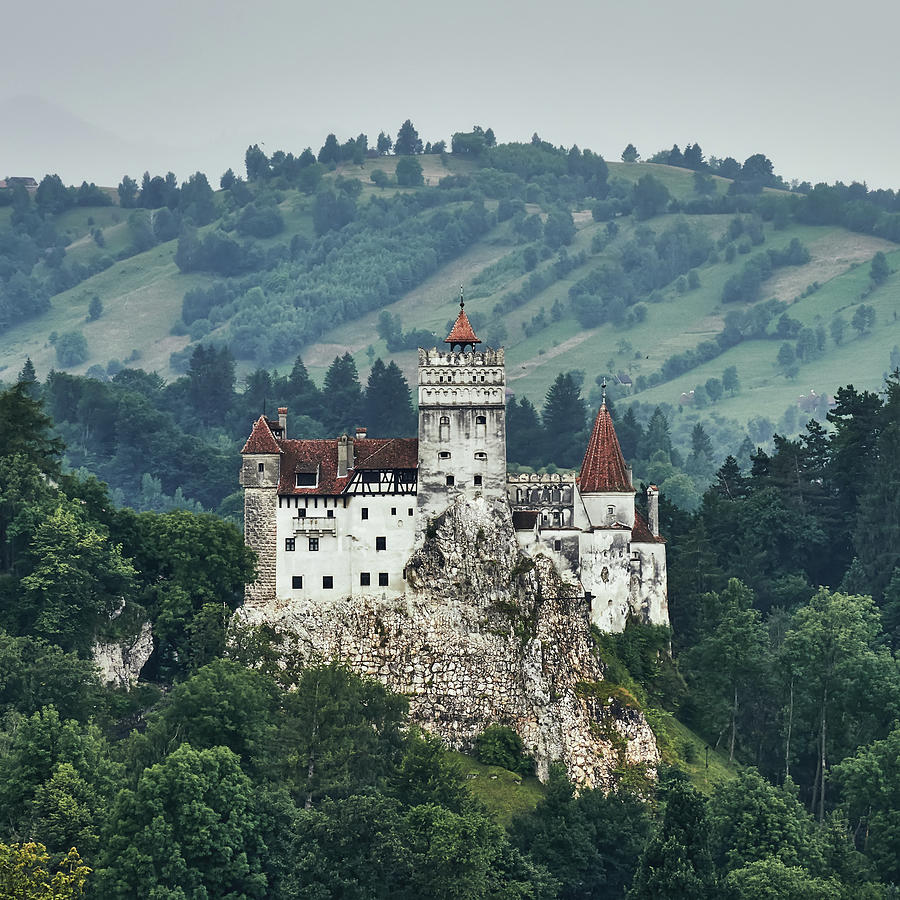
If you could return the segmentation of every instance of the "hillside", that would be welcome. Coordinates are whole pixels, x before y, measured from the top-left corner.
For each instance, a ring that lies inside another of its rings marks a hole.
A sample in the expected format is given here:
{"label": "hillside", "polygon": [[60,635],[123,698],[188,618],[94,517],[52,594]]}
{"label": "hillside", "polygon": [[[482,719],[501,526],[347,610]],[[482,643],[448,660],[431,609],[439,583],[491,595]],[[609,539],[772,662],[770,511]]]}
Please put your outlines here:
{"label": "hillside", "polygon": [[[374,357],[393,358],[414,384],[416,340],[403,350],[379,336],[378,317],[389,312],[402,332],[429,332],[441,342],[461,284],[479,333],[506,346],[511,391],[539,406],[559,372],[575,370],[591,406],[599,402],[599,382],[606,376],[613,399],[667,409],[676,442],[686,449],[691,424],[704,421],[719,454],[734,450],[746,429],[754,441],[767,441],[766,423],[791,433],[806,420],[798,395],[830,395],[843,383],[877,390],[900,338],[896,323],[900,252],[888,239],[830,224],[808,224],[774,212],[802,198],[767,188],[762,196],[731,198],[732,180],[710,175],[703,195],[689,169],[652,163],[609,163],[606,203],[570,188],[565,175],[505,171],[450,154],[419,155],[423,187],[399,188],[393,176],[399,157],[384,157],[320,168],[318,193],[287,178],[251,181],[215,194],[197,242],[212,233],[232,236],[223,253],[239,254],[252,244],[252,261],[230,273],[176,264],[179,237],[154,242],[161,210],[77,207],[49,217],[65,244],[64,266],[101,270],[51,297],[47,311],[0,331],[0,378],[11,379],[29,356],[41,378],[52,368],[100,376],[123,363],[177,378],[197,340],[228,344],[237,358],[239,377],[260,366],[285,372],[299,353],[319,384],[334,357],[350,350],[363,381]],[[729,313],[746,314],[774,297],[803,328],[826,330],[839,315],[848,324],[840,345],[827,332],[814,353],[787,371],[775,362],[781,343],[773,323],[762,336],[747,334],[709,359],[675,374],[666,361],[717,339]],[[621,314],[609,313],[609,286],[596,287],[596,272],[631,257],[639,276],[645,264],[638,253],[676,229],[708,244],[691,270],[677,262],[655,287],[635,276]],[[722,303],[724,285],[757,254],[785,252],[798,240],[808,252],[807,262],[774,267],[751,298]],[[648,174],[667,188],[667,200],[647,217],[626,214],[635,183]],[[735,366],[741,388],[709,404],[680,405],[684,395]],[[184,295],[228,284],[228,297],[207,302],[208,317],[182,322]],[[354,206],[351,224],[315,222],[316,206],[323,191]],[[240,226],[248,201],[263,210],[278,210],[277,233],[255,236]],[[84,333],[88,358],[64,365],[52,338],[72,331]],[[574,231],[557,239],[548,237],[547,217],[563,208],[570,213]],[[891,273],[871,292],[870,260],[882,250]],[[860,302],[874,308],[874,321],[860,334],[849,325]],[[482,201],[481,223],[459,240],[453,230]],[[600,305],[596,311],[578,309],[573,291]],[[97,296],[103,314],[91,321],[88,307]],[[380,168],[389,182],[378,188],[371,177]],[[9,208],[0,208],[0,228],[7,227]],[[616,383],[625,373],[635,382],[630,389]],[[34,273],[48,275],[48,262],[37,262]],[[412,244],[433,232],[432,246]],[[142,240],[154,245],[136,253]],[[521,182],[524,202],[515,198]]]}

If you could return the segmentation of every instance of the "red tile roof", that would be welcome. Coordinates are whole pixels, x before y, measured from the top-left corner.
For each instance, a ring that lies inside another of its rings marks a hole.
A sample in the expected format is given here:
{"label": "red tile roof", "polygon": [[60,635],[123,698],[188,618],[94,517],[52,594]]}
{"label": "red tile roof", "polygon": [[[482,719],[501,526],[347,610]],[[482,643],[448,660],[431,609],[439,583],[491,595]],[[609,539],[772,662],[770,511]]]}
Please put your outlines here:
{"label": "red tile roof", "polygon": [[445,339],[445,343],[454,344],[471,344],[482,343],[475,334],[464,309],[460,309],[457,319],[448,337]]}
{"label": "red tile roof", "polygon": [[[350,468],[346,476],[337,477],[338,439],[316,440],[299,440],[289,439],[280,442],[283,455],[281,462],[281,476],[278,488],[278,494],[317,495],[339,495],[344,494],[356,470],[377,469],[416,469],[418,465],[418,440],[414,438],[397,439],[364,439],[354,440],[355,465]],[[294,475],[298,472],[308,472],[318,469],[318,484],[314,487],[296,487]]]}
{"label": "red tile roof", "polygon": [[241,452],[243,454],[265,454],[280,453],[281,449],[273,434],[268,422],[265,416],[261,416],[254,425],[250,435]]}
{"label": "red tile roof", "polygon": [[663,537],[653,535],[646,520],[639,511],[635,510],[635,523],[632,532],[631,543],[666,543]]}
{"label": "red tile roof", "polygon": [[604,402],[598,412],[582,465],[579,480],[579,489],[581,493],[594,493],[613,492],[634,493],[634,489],[630,482],[623,457],[608,409]]}

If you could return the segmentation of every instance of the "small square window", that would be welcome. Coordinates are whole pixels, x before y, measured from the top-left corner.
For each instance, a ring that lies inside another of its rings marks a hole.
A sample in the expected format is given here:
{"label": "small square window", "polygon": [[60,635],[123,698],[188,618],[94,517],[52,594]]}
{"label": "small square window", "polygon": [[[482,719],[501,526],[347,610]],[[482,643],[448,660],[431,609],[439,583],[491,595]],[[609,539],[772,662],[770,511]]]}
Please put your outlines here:
{"label": "small square window", "polygon": [[475,486],[481,486],[482,484],[482,476],[480,475],[475,475],[473,479],[473,482]]}
{"label": "small square window", "polygon": [[369,513],[368,508],[363,507],[362,509],[361,507],[361,519],[366,521],[369,517]]}
{"label": "small square window", "polygon": [[409,509],[408,507],[408,516],[412,517],[414,514],[414,510],[411,506]]}
{"label": "small square window", "polygon": [[333,576],[323,576],[322,585],[323,589],[333,589]]}
{"label": "small square window", "polygon": [[303,576],[292,576],[292,589],[302,589],[303,585]]}
{"label": "small square window", "polygon": [[378,578],[379,586],[389,586],[389,575],[385,572],[380,572]]}
{"label": "small square window", "polygon": [[455,484],[455,477],[452,475],[447,475],[446,478],[446,485],[449,486],[454,486]]}
{"label": "small square window", "polygon": [[319,550],[319,537],[310,537],[308,549],[314,552]]}
{"label": "small square window", "polygon": [[307,512],[306,508],[299,508],[298,511],[298,517],[301,518],[305,518],[307,514]]}
{"label": "small square window", "polygon": [[382,551],[386,550],[386,536],[377,536],[376,539],[376,551]]}
{"label": "small square window", "polygon": [[556,539],[558,540],[554,540],[554,550],[556,551],[560,551],[561,549],[561,540]]}
{"label": "small square window", "polygon": [[291,552],[295,550],[295,538],[285,538],[285,551]]}
{"label": "small square window", "polygon": [[265,466],[263,462],[259,462],[258,465],[258,471],[259,473],[263,473],[265,469]]}
{"label": "small square window", "polygon": [[330,509],[326,511],[326,514],[327,518],[334,518],[334,510]]}
{"label": "small square window", "polygon": [[317,471],[311,472],[299,472],[295,473],[295,486],[300,487],[315,487],[317,483]]}
{"label": "small square window", "polygon": [[360,572],[360,586],[369,586],[371,583],[371,577],[369,572]]}
{"label": "small square window", "polygon": [[438,453],[439,459],[443,460],[450,459],[452,454],[448,451],[442,451]]}
{"label": "small square window", "polygon": [[396,516],[397,514],[397,508],[395,507],[393,508],[391,508],[391,514],[392,516]]}

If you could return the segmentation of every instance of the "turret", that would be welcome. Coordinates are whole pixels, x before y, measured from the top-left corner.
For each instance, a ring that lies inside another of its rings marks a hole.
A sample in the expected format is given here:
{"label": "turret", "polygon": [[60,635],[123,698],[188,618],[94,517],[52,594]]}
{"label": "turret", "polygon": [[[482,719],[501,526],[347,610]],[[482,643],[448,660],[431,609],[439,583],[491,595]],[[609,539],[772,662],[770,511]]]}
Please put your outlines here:
{"label": "turret", "polygon": [[426,528],[428,519],[440,514],[461,494],[471,497],[479,495],[500,500],[506,499],[505,374],[503,349],[477,349],[481,342],[474,332],[464,309],[464,300],[461,294],[459,314],[445,342],[450,349],[420,349],[418,375],[419,435],[418,501],[420,529]]}
{"label": "turret", "polygon": [[631,480],[630,467],[626,466],[605,400],[605,396],[598,412],[584,458],[578,482],[578,488],[592,528],[620,525],[630,528],[634,526],[634,490]]}
{"label": "turret", "polygon": [[263,604],[275,599],[276,583],[276,530],[277,494],[280,476],[282,450],[272,431],[265,416],[261,416],[254,425],[250,436],[242,449],[242,465],[239,482],[244,489],[244,527],[245,543],[258,554],[258,576],[256,581],[248,585],[245,592],[245,602]]}

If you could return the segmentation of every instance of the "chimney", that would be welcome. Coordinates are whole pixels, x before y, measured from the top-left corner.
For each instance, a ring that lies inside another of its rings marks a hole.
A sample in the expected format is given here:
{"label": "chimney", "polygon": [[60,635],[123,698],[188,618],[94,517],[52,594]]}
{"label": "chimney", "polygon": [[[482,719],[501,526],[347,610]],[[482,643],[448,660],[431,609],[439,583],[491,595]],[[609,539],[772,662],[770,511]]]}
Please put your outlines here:
{"label": "chimney", "polygon": [[659,492],[657,487],[651,484],[647,490],[649,528],[654,537],[659,537],[659,511],[658,504]]}
{"label": "chimney", "polygon": [[278,410],[278,416],[279,426],[281,430],[281,439],[287,439],[287,434],[286,428],[287,420],[287,414],[288,410],[287,407],[280,407]]}
{"label": "chimney", "polygon": [[629,462],[626,465],[626,473],[628,481],[628,486],[633,488],[633,473],[632,466]]}
{"label": "chimney", "polygon": [[362,440],[367,438],[367,427],[363,426],[356,426],[356,440]]}
{"label": "chimney", "polygon": [[353,441],[347,434],[343,434],[338,440],[337,445],[337,477],[343,477],[347,475],[350,467],[353,465]]}

